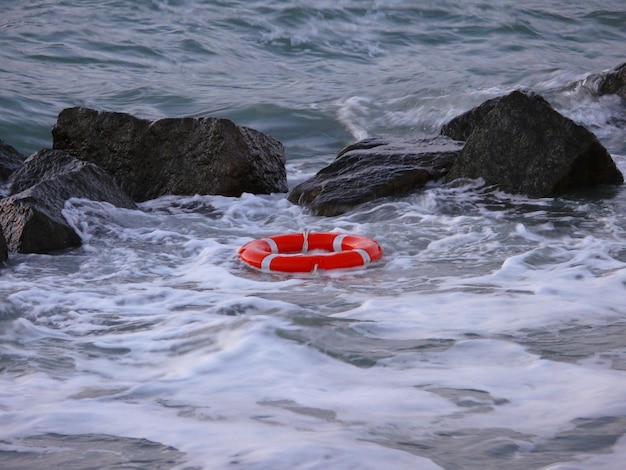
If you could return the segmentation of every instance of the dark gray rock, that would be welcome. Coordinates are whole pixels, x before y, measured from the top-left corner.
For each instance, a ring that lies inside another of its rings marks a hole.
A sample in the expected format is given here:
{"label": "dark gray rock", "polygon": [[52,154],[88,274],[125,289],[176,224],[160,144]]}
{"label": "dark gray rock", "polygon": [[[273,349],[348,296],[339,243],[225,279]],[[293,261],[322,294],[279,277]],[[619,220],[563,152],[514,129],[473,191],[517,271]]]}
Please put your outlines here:
{"label": "dark gray rock", "polygon": [[486,101],[480,105],[454,118],[450,121],[442,126],[440,131],[440,135],[444,135],[459,141],[466,141],[473,130],[484,118],[499,102],[502,97],[497,97]]}
{"label": "dark gray rock", "polygon": [[[23,163],[24,157],[15,149],[11,146],[0,140],[0,187],[0,196],[4,195],[4,184],[12,173],[18,169]],[[4,262],[8,257],[8,249],[2,229],[0,227],[0,263]]]}
{"label": "dark gray rock", "polygon": [[626,62],[625,62],[607,73],[599,75],[598,90],[598,95],[614,94],[619,95],[621,98],[626,99]]}
{"label": "dark gray rock", "polygon": [[366,139],[343,149],[332,163],[318,172],[314,177],[298,185],[290,192],[288,199],[293,203],[309,207],[314,214],[329,216],[341,214],[359,204],[379,198],[391,196],[403,196],[422,188],[428,183],[444,177],[461,150],[462,144],[446,137],[439,136],[432,138],[413,140]]}
{"label": "dark gray rock", "polygon": [[5,237],[4,237],[2,229],[0,227],[0,264],[8,259],[8,249]]}
{"label": "dark gray rock", "polygon": [[31,191],[27,190],[23,193],[0,200],[0,224],[5,232],[7,245],[10,251],[22,253],[48,253],[68,248],[81,246],[81,239],[67,223],[60,212],[51,212],[47,207],[39,205],[36,199],[38,195],[30,195]]}
{"label": "dark gray rock", "polygon": [[0,140],[0,183],[6,181],[13,172],[20,168],[23,164],[25,157],[21,154],[13,147]]}
{"label": "dark gray rock", "polygon": [[279,141],[256,130],[239,126],[227,119],[205,118],[168,118],[153,122],[137,118],[127,114],[101,111],[83,108],[69,108],[61,112],[53,129],[53,148],[63,150],[80,159],[93,162],[106,170],[135,201],[143,201],[170,194],[181,195],[210,194],[238,196],[245,192],[259,194],[287,191],[284,148]]}
{"label": "dark gray rock", "polygon": [[0,228],[4,233],[9,251],[24,253],[45,253],[81,245],[81,239],[68,224],[62,213],[65,201],[73,197],[107,202],[116,206],[124,208],[135,209],[137,205],[115,183],[110,176],[95,164],[78,160],[61,151],[47,149],[35,153],[25,161],[23,166],[12,175],[11,182],[10,195],[0,201]]}
{"label": "dark gray rock", "polygon": [[524,194],[533,197],[554,196],[585,187],[601,184],[622,184],[623,177],[612,158],[593,133],[557,112],[539,95],[515,91],[499,100],[470,133],[463,149],[447,176],[448,181],[460,178],[483,179],[487,184],[494,185],[507,192]]}

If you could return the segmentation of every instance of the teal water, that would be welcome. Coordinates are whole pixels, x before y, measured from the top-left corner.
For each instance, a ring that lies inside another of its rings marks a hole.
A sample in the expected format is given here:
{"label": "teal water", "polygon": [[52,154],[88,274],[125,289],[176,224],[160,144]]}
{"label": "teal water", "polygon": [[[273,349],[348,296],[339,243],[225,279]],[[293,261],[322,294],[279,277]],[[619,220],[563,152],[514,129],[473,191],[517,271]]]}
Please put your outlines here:
{"label": "teal water", "polygon": [[[626,220],[624,188],[600,189],[571,198],[531,200],[469,186],[439,187],[396,200],[377,201],[338,217],[319,218],[288,202],[285,195],[167,197],[142,204],[142,211],[122,210],[87,201],[70,201],[64,213],[83,238],[83,248],[57,255],[13,255],[0,272],[0,469],[88,468],[403,469],[620,469],[626,458]],[[0,138],[26,155],[52,144],[50,131],[61,109],[78,106],[126,112],[142,117],[220,116],[268,133],[285,143],[290,188],[330,162],[342,147],[362,138],[378,136],[419,137],[435,134],[445,121],[489,98],[523,87],[539,92],[561,112],[594,131],[626,173],[626,104],[617,97],[596,95],[592,75],[626,62],[626,6],[622,0],[571,2],[352,0],[318,1],[0,1]],[[237,248],[254,237],[304,229],[354,232],[378,239],[386,252],[383,261],[367,270],[335,275],[288,277],[251,272],[235,259]]]}
{"label": "teal water", "polygon": [[354,139],[352,133],[397,134],[432,132],[443,120],[492,96],[519,86],[543,92],[622,63],[626,10],[621,0],[603,2],[587,2],[565,6],[560,2],[451,2],[341,1],[319,2],[169,2],[165,1],[43,2],[2,2],[1,37],[3,45],[1,72],[3,118],[0,135],[27,154],[50,142],[49,130],[61,108],[79,105],[118,110],[148,117],[217,115],[231,117],[277,136],[289,146],[291,158],[300,158],[312,141],[324,149],[332,139],[332,149]]}

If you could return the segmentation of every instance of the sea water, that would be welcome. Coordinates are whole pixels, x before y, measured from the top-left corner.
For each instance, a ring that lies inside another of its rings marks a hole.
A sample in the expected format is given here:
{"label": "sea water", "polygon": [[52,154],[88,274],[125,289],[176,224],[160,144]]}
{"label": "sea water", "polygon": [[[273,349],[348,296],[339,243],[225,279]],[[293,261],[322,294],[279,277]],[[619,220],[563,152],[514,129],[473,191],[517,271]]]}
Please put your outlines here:
{"label": "sea water", "polygon": [[[603,187],[561,198],[527,199],[468,182],[461,186],[436,186],[402,198],[376,200],[336,217],[316,217],[279,194],[260,196],[165,196],[131,211],[87,200],[69,200],[63,214],[82,237],[83,247],[54,255],[14,254],[0,271],[0,468],[295,469],[622,469],[626,456],[626,188]],[[355,0],[311,1],[131,0],[0,1],[0,138],[26,155],[52,145],[50,131],[61,109],[74,106],[125,112],[149,119],[185,116],[225,117],[272,135],[285,144],[290,189],[329,163],[342,147],[365,137],[422,137],[436,134],[443,123],[489,98],[521,88],[538,92],[562,113],[593,131],[626,173],[626,105],[615,96],[596,96],[592,76],[626,61],[626,6],[622,0],[568,2]],[[339,231],[373,237],[383,246],[385,258],[365,269],[298,275],[260,273],[241,264],[236,255],[239,246],[258,237],[302,230]]]}

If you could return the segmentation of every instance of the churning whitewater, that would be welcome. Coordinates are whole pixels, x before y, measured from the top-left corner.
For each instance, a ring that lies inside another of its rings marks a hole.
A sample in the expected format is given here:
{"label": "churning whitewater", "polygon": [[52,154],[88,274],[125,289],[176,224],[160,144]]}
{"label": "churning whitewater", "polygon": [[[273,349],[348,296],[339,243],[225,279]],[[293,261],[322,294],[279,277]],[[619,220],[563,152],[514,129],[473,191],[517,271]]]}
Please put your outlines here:
{"label": "churning whitewater", "polygon": [[[626,458],[626,187],[599,187],[560,198],[528,199],[470,181],[453,185],[438,184],[403,198],[375,200],[336,217],[318,217],[287,201],[286,194],[224,196],[167,196],[142,203],[137,211],[81,199],[69,199],[62,213],[83,240],[80,248],[50,255],[12,253],[0,270],[0,467],[7,469],[90,468],[227,469],[619,469]],[[597,96],[592,75],[624,63],[626,11],[619,0],[565,5],[560,2],[414,2],[399,0],[272,1],[113,0],[102,2],[0,1],[0,138],[26,155],[51,145],[50,131],[60,110],[74,105],[124,112],[151,119],[185,116],[225,117],[273,136],[285,144],[289,188],[313,176],[345,146],[365,137],[388,136],[417,138],[436,134],[444,122],[490,98],[521,88],[535,90],[562,113],[593,131],[626,173],[626,103],[616,95]],[[365,267],[301,274],[262,272],[241,262],[237,250],[254,239],[305,231],[353,234],[379,241],[385,256]]]}

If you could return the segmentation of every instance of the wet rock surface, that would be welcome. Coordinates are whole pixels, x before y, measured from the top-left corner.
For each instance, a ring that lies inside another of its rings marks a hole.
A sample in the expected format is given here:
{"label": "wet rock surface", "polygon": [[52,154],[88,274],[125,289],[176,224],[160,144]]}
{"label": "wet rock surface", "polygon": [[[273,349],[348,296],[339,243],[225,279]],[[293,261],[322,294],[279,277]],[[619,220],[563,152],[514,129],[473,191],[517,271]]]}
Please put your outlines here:
{"label": "wet rock surface", "polygon": [[599,95],[613,94],[617,95],[626,100],[626,62],[606,73],[599,76],[598,91]]}
{"label": "wet rock surface", "polygon": [[328,216],[341,214],[359,204],[376,199],[391,196],[403,196],[425,187],[428,183],[443,178],[458,156],[463,144],[443,136],[411,140],[367,139],[353,144],[342,150],[331,164],[321,170],[312,178],[296,186],[287,197],[291,202],[309,207],[314,214]]}
{"label": "wet rock surface", "polygon": [[211,194],[237,197],[243,193],[264,194],[287,191],[284,148],[279,141],[256,130],[240,126],[227,119],[209,118],[170,118],[153,121],[137,118],[128,114],[94,110],[85,108],[68,108],[61,112],[53,129],[53,148],[63,150],[80,159],[95,163],[109,173],[120,186],[136,201],[143,201],[169,195]]}
{"label": "wet rock surface", "polygon": [[440,131],[440,135],[445,135],[455,140],[466,141],[472,132],[488,113],[492,111],[500,101],[502,97],[498,97],[486,101],[480,105],[454,118],[450,121],[442,126]]}
{"label": "wet rock surface", "polygon": [[111,177],[94,164],[76,159],[62,151],[46,149],[35,153],[25,161],[23,166],[12,175],[9,196],[0,201],[0,227],[4,234],[9,251],[24,253],[44,253],[79,246],[81,242],[80,237],[68,223],[62,213],[65,202],[71,198],[82,198],[98,201],[104,201],[119,207],[134,209],[137,205],[114,182]]}
{"label": "wet rock surface", "polygon": [[[491,109],[480,119],[475,119],[464,127],[470,130],[464,147],[447,176],[447,182],[460,178],[482,179],[489,185],[495,185],[505,192],[524,194],[531,197],[555,196],[594,185],[623,183],[623,176],[610,155],[593,133],[557,112],[548,102],[539,95],[519,91],[515,91],[490,104]],[[472,117],[471,111],[465,115]]]}

